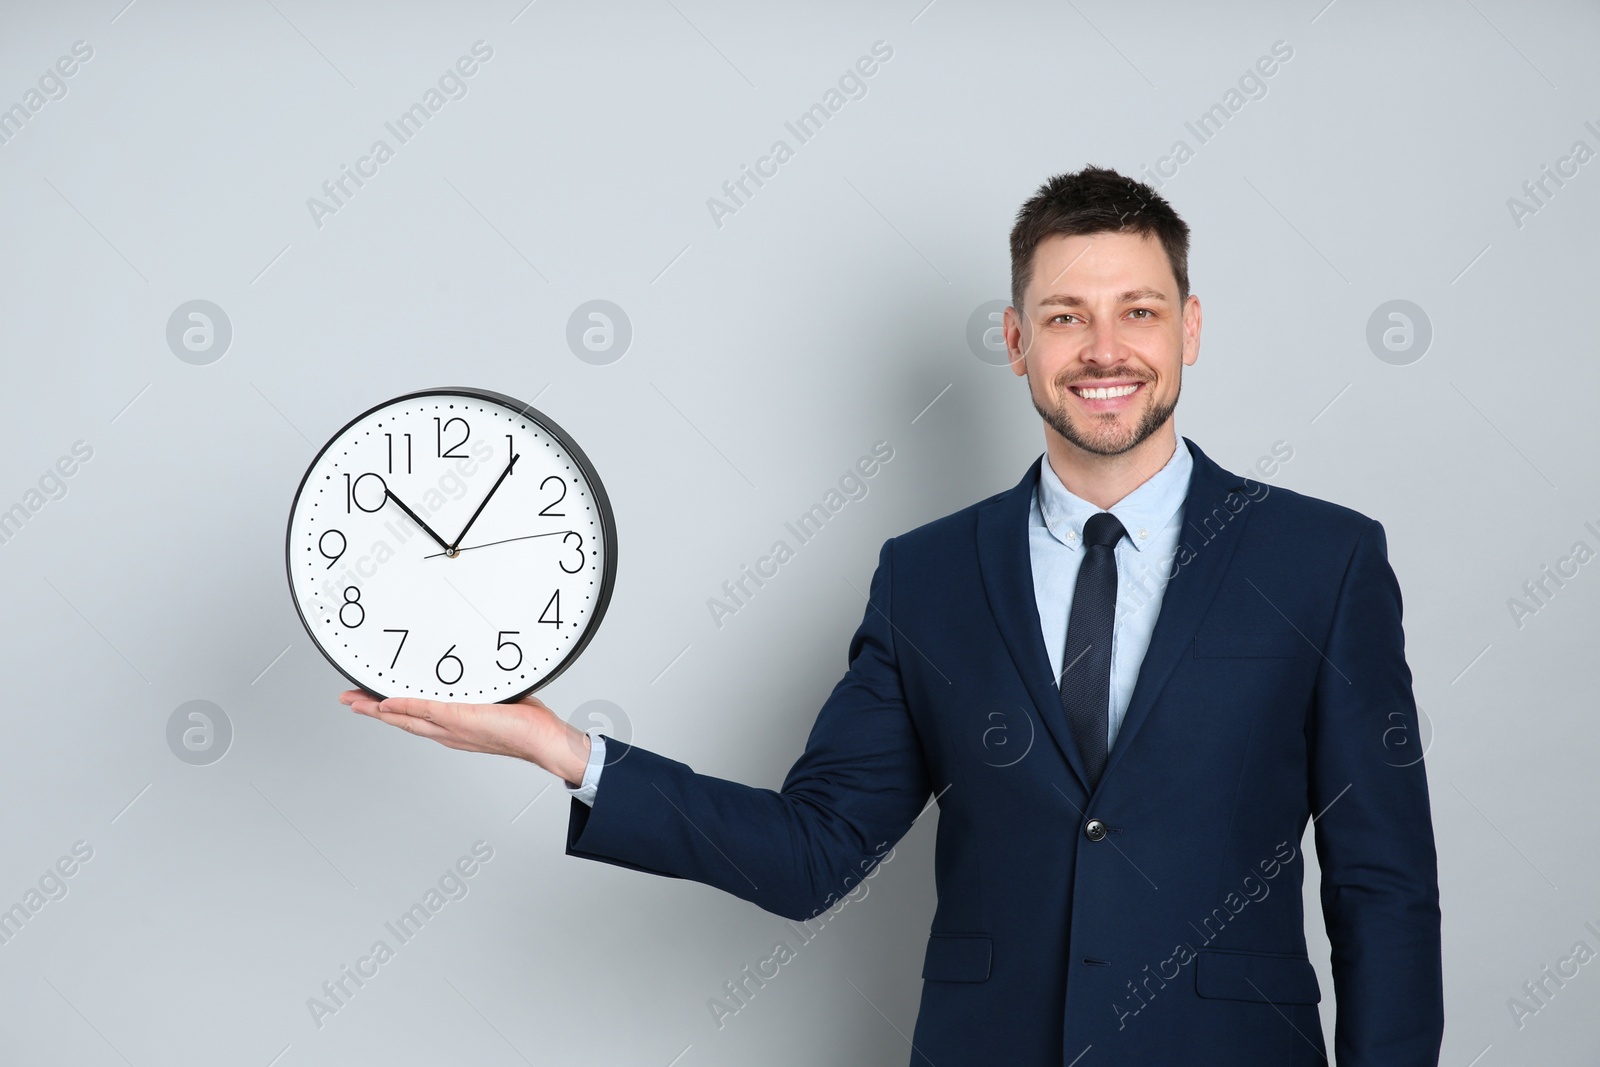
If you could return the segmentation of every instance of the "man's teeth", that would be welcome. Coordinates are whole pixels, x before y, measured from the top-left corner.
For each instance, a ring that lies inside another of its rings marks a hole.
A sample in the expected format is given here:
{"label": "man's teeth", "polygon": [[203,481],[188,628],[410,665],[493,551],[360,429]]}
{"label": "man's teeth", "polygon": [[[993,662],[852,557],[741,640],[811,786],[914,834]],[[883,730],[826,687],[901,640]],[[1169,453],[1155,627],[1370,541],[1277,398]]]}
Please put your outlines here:
{"label": "man's teeth", "polygon": [[1073,387],[1075,392],[1086,399],[1109,399],[1129,395],[1137,389],[1137,383],[1123,386],[1090,388],[1080,387]]}

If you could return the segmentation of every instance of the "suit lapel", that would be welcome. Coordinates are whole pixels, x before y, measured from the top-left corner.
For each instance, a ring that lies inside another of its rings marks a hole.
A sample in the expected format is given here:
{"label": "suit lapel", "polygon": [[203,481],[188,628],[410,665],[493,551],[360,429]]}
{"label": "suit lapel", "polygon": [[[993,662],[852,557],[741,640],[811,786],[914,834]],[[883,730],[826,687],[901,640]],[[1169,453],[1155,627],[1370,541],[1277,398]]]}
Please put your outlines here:
{"label": "suit lapel", "polygon": [[1082,785],[1087,782],[1086,772],[1060,703],[1057,681],[1053,678],[1039,619],[1033,583],[1029,537],[1029,513],[1038,482],[1039,468],[1036,460],[1018,485],[979,509],[977,533],[980,568],[988,601],[1003,640],[1045,726]]}
{"label": "suit lapel", "polygon": [[[1247,480],[1222,469],[1185,436],[1194,463],[1173,565],[1177,570],[1167,583],[1151,640],[1140,667],[1132,696],[1100,781],[1110,777],[1147,718],[1180,658],[1192,647],[1199,625],[1221,582],[1254,509],[1243,493]],[[1225,502],[1231,498],[1234,507],[1230,509]]]}
{"label": "suit lapel", "polygon": [[[1185,436],[1193,461],[1176,558],[1177,572],[1168,582],[1148,650],[1140,667],[1131,701],[1100,781],[1108,779],[1146,718],[1179,659],[1188,647],[1232,557],[1252,509],[1240,503],[1244,480],[1219,467]],[[977,527],[979,563],[987,598],[1002,638],[1048,732],[1086,789],[1087,775],[1064,714],[1041,630],[1033,584],[1028,522],[1039,474],[1037,460],[1014,488],[979,508]],[[1233,511],[1223,502],[1233,495]]]}

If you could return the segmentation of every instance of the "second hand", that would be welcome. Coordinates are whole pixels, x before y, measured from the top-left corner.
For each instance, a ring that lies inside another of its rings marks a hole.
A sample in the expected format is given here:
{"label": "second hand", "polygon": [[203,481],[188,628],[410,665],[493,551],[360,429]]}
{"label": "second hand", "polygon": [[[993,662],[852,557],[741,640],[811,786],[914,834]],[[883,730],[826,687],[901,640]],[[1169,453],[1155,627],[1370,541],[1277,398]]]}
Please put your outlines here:
{"label": "second hand", "polygon": [[[549,536],[572,534],[577,532],[570,530],[560,530],[545,533],[508,538],[467,547],[455,549],[458,553],[510,542]],[[447,553],[441,552],[427,555],[422,558],[433,558]]]}

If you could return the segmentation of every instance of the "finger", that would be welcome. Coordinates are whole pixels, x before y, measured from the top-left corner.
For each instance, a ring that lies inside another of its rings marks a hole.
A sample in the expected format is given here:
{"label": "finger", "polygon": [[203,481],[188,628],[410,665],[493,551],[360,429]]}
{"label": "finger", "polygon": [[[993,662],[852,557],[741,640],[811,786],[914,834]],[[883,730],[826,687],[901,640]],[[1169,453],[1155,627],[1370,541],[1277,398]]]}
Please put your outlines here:
{"label": "finger", "polygon": [[421,737],[425,737],[453,750],[471,752],[505,755],[509,754],[499,747],[488,746],[458,737],[447,728],[415,716],[386,712],[375,705],[371,717],[376,718]]}
{"label": "finger", "polygon": [[451,704],[420,698],[391,697],[382,701],[379,706],[382,711],[402,715],[410,716],[432,722],[451,723],[459,717]]}
{"label": "finger", "polygon": [[370,713],[372,717],[413,734],[432,739],[456,748],[449,730],[423,719],[415,716],[386,711],[379,705]]}
{"label": "finger", "polygon": [[360,691],[351,691],[341,696],[341,703],[346,703],[354,712],[370,715],[378,706],[378,701],[376,697]]}

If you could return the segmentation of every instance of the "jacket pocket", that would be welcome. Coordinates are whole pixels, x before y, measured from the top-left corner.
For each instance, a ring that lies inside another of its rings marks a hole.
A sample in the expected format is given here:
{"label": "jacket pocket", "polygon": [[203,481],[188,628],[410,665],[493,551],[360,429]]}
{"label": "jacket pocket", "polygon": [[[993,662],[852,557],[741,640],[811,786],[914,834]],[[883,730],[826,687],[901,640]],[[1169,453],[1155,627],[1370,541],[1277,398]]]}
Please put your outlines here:
{"label": "jacket pocket", "polygon": [[929,937],[922,974],[924,980],[963,982],[979,982],[987,980],[990,975],[992,954],[992,941],[991,936],[979,934],[935,934]]}
{"label": "jacket pocket", "polygon": [[1314,1004],[1320,1001],[1320,989],[1313,966],[1306,956],[1203,948],[1196,955],[1196,992],[1200,997],[1274,1003]]}
{"label": "jacket pocket", "polygon": [[1202,631],[1195,637],[1194,654],[1198,658],[1221,657],[1239,658],[1256,657],[1293,657],[1312,647],[1300,634],[1292,632],[1266,632],[1258,633]]}

